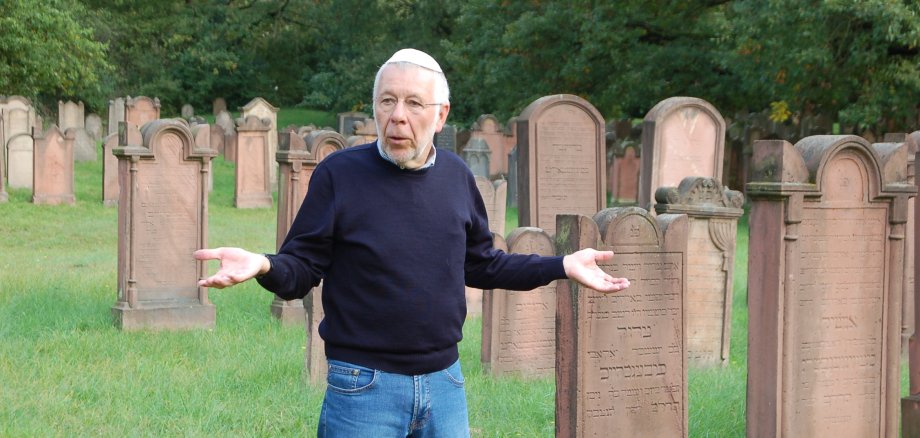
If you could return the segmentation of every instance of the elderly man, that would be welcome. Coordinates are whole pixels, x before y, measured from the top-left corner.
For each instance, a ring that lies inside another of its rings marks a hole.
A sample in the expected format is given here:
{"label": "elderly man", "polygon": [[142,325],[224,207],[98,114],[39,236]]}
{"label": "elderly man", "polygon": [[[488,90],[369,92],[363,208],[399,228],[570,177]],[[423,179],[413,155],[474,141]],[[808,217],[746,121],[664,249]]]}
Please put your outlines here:
{"label": "elderly man", "polygon": [[433,148],[433,136],[443,127],[450,109],[448,83],[439,65],[430,55],[410,48],[397,51],[378,71],[372,94],[378,138],[377,142],[342,150],[329,156],[314,170],[306,199],[277,255],[259,255],[237,248],[201,249],[194,254],[197,259],[220,259],[219,272],[199,283],[203,286],[223,288],[255,277],[264,288],[284,299],[301,298],[324,279],[323,307],[326,315],[319,329],[325,345],[329,368],[327,388],[318,428],[318,436],[431,437],[469,436],[466,399],[458,352],[466,313],[464,285],[485,289],[529,290],[566,277],[603,292],[616,292],[629,286],[627,279],[610,277],[597,266],[597,261],[610,259],[614,253],[585,249],[563,257],[507,254],[493,248],[485,209],[472,174],[459,156]]}

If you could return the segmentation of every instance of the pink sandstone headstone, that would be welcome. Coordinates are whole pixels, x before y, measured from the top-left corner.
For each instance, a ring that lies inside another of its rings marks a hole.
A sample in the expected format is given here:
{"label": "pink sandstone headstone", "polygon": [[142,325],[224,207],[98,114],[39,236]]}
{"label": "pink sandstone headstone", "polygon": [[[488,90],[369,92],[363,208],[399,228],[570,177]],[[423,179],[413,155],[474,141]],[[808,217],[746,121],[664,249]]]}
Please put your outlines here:
{"label": "pink sandstone headstone", "polygon": [[612,165],[612,195],[614,203],[623,204],[635,204],[638,200],[638,191],[640,175],[641,161],[638,155],[636,145],[625,147],[622,156],[615,156]]}
{"label": "pink sandstone headstone", "polygon": [[606,203],[604,122],[599,112],[586,100],[574,95],[552,95],[538,99],[525,108],[517,120],[518,136],[518,187],[519,225],[543,228],[549,235],[555,235],[556,214],[573,214],[592,215],[605,207]]}
{"label": "pink sandstone headstone", "polygon": [[320,323],[324,317],[324,312],[322,304],[322,293],[323,285],[322,281],[318,286],[314,288],[306,298],[304,303],[306,322],[305,326],[307,341],[305,352],[305,371],[308,375],[308,379],[312,384],[317,385],[325,383],[328,370],[324,347],[324,342],[318,333]]}
{"label": "pink sandstone headstone", "polygon": [[[278,136],[277,113],[280,109],[275,107],[260,97],[256,97],[244,106],[240,108],[241,118],[245,120],[248,116],[254,116],[264,120],[269,120],[270,126],[267,135],[267,142],[269,157],[274,157],[278,149]],[[268,164],[269,166],[269,177],[270,187],[272,190],[277,189],[278,175],[278,163],[270,159]]]}
{"label": "pink sandstone headstone", "polygon": [[654,203],[654,193],[660,186],[678,186],[683,178],[689,176],[701,176],[722,180],[723,161],[725,134],[725,121],[719,112],[710,104],[702,99],[691,97],[673,97],[661,101],[648,112],[643,123],[641,165],[639,193],[639,206],[651,210]]}
{"label": "pink sandstone headstone", "polygon": [[743,214],[743,196],[740,192],[729,190],[716,179],[703,177],[686,177],[678,187],[662,187],[656,192],[656,214],[684,214],[688,215],[689,229],[687,256],[687,298],[686,302],[687,328],[687,351],[689,363],[695,365],[726,365],[728,361],[731,335],[731,317],[735,244],[738,220]]}
{"label": "pink sandstone headstone", "polygon": [[211,146],[210,144],[211,149],[216,151],[220,156],[225,156],[225,137],[226,137],[224,129],[220,126],[216,124],[210,126],[211,133],[210,136]]}
{"label": "pink sandstone headstone", "polygon": [[[116,325],[124,330],[206,328],[215,326],[216,308],[209,302],[206,288],[197,286],[198,279],[208,276],[206,264],[191,257],[193,251],[207,247],[208,201],[207,185],[210,159],[215,155],[212,150],[195,146],[189,127],[181,119],[152,121],[142,127],[142,146],[132,146],[127,138],[121,138],[114,154],[119,158],[119,175],[121,190],[118,205],[118,299],[112,309]],[[127,130],[137,129],[128,123]]]}
{"label": "pink sandstone headstone", "polygon": [[505,149],[505,136],[502,125],[494,115],[486,114],[479,117],[470,130],[470,136],[471,140],[475,138],[483,140],[487,146],[490,153],[488,175],[490,178],[502,175],[507,175],[508,171],[508,166],[507,153]]}
{"label": "pink sandstone headstone", "polygon": [[[555,357],[555,345],[556,281],[532,291],[490,290],[483,291],[482,347],[481,358],[484,369],[493,376],[516,375],[527,377],[548,377],[554,375]],[[509,253],[536,254],[547,256],[555,255],[554,243],[551,237],[538,228],[521,227],[510,232],[506,245],[500,235],[494,233],[495,247]]]}
{"label": "pink sandstone headstone", "polygon": [[55,205],[75,203],[74,188],[74,134],[78,128],[71,128],[62,134],[56,126],[52,125],[47,131],[43,132],[36,128],[33,134],[34,141],[33,204]]}
{"label": "pink sandstone headstone", "polygon": [[904,278],[904,240],[908,198],[915,195],[915,188],[906,184],[906,147],[873,146],[858,136],[810,136],[793,145],[781,139],[755,142],[751,179],[745,192],[752,201],[748,269],[748,291],[750,312],[748,334],[747,437],[898,437],[898,416],[901,283]]}
{"label": "pink sandstone headstone", "polygon": [[[118,178],[118,158],[114,155],[114,151],[119,145],[119,133],[111,134],[104,138],[103,143],[103,181],[102,185],[103,201],[103,205],[107,207],[112,207],[117,206],[118,202],[120,189]],[[136,127],[135,130],[138,134],[137,138],[125,145],[142,146],[140,137]]]}
{"label": "pink sandstone headstone", "polygon": [[[912,305],[911,313],[912,317],[911,325],[914,329],[908,343],[909,375],[909,395],[901,400],[902,436],[907,437],[920,436],[920,343],[916,329],[920,324],[920,301],[917,297],[917,283],[914,281],[911,290],[905,293],[911,295]],[[917,216],[920,212],[920,204],[914,200],[911,211],[914,220],[911,225],[909,215],[908,246],[913,245],[912,252],[914,263],[912,268],[914,280],[920,274],[920,264],[915,262],[920,259],[920,247],[915,240],[920,234],[920,224],[917,220]],[[906,141],[909,150],[917,151],[920,144],[920,131],[916,131],[907,136]],[[920,182],[914,177],[914,184],[920,191]],[[916,163],[916,152],[913,161]],[[913,174],[909,170],[909,175]]]}
{"label": "pink sandstone headstone", "polygon": [[20,134],[11,138],[7,144],[7,177],[10,188],[24,188],[33,189],[34,153],[34,142],[31,134]]}
{"label": "pink sandstone headstone", "polygon": [[238,150],[237,148],[236,185],[234,204],[236,208],[265,208],[272,207],[271,185],[269,180],[270,174],[268,135],[271,128],[270,120],[250,116],[245,119],[237,119]]}
{"label": "pink sandstone headstone", "polygon": [[129,96],[125,101],[125,117],[124,121],[135,125],[143,127],[146,123],[160,118],[160,102],[158,98],[150,98],[145,96],[141,96],[133,98]]}
{"label": "pink sandstone headstone", "polygon": [[376,141],[377,137],[376,125],[373,118],[369,118],[362,121],[355,121],[354,124],[355,129],[352,136],[347,137],[348,146],[352,146],[370,143]]}
{"label": "pink sandstone headstone", "polygon": [[[313,131],[306,140],[295,131],[285,131],[280,134],[279,150],[276,154],[280,174],[276,236],[276,248],[280,248],[306,195],[310,179],[318,163],[331,153],[345,148],[345,139],[335,131]],[[305,308],[302,300],[285,300],[275,297],[271,305],[271,314],[286,324],[303,324]]]}
{"label": "pink sandstone headstone", "polygon": [[69,100],[66,102],[58,101],[58,129],[62,132],[66,132],[67,129],[74,128],[85,128],[84,108],[84,104],[81,100],[78,104]]}
{"label": "pink sandstone headstone", "polygon": [[656,217],[637,207],[621,207],[602,210],[592,217],[560,214],[557,224],[557,247],[563,255],[588,247],[615,251],[614,259],[600,264],[601,269],[613,276],[629,278],[631,284],[628,289],[615,293],[603,294],[567,280],[557,282],[556,329],[556,437],[688,437],[688,426],[686,340],[686,272],[688,223],[686,215],[663,214]]}
{"label": "pink sandstone headstone", "polygon": [[505,236],[505,228],[507,204],[507,181],[502,178],[491,182],[488,178],[476,176],[475,180],[480,193],[485,205],[489,224],[490,231],[502,236]]}

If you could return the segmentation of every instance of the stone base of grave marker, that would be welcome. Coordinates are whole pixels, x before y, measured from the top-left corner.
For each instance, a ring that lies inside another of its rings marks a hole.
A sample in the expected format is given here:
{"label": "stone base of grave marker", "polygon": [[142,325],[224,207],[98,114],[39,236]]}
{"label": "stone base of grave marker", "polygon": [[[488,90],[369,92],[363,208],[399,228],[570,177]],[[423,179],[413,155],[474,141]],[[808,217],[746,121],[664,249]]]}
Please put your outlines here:
{"label": "stone base of grave marker", "polygon": [[271,313],[273,317],[279,320],[286,325],[293,325],[303,323],[305,318],[305,310],[303,305],[303,301],[298,299],[289,301],[283,300],[275,297],[271,305]]}
{"label": "stone base of grave marker", "polygon": [[130,309],[126,303],[118,302],[112,308],[115,325],[119,328],[125,330],[158,329],[181,329],[214,327],[216,320],[216,307],[212,304],[201,304],[197,302],[191,302],[186,304],[179,302],[173,302],[163,303],[158,306],[149,305]]}

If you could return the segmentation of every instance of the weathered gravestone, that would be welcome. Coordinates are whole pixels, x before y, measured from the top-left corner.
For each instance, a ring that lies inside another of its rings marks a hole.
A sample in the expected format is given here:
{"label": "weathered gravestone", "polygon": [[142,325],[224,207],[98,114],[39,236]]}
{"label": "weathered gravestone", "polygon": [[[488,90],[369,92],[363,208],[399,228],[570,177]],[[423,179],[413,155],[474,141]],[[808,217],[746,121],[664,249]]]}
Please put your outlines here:
{"label": "weathered gravestone", "polygon": [[236,182],[234,206],[238,208],[263,208],[272,206],[270,175],[271,168],[268,137],[271,126],[271,120],[250,116],[243,119],[237,119],[238,146],[237,151]]}
{"label": "weathered gravestone", "polygon": [[[280,134],[279,150],[276,155],[280,175],[276,237],[276,248],[280,248],[306,195],[310,179],[318,163],[331,153],[345,148],[345,138],[333,131],[314,131],[305,139],[295,131],[285,131]],[[302,300],[282,300],[276,296],[271,305],[271,315],[287,324],[304,323],[305,309]]]}
{"label": "weathered gravestone", "polygon": [[192,105],[188,104],[183,104],[180,111],[181,117],[187,120],[188,120],[195,116],[194,109]]}
{"label": "weathered gravestone", "polygon": [[118,134],[119,130],[119,123],[125,121],[125,98],[122,97],[118,97],[109,101],[108,120],[108,135],[114,134]]}
{"label": "weathered gravestone", "polygon": [[337,114],[337,131],[346,139],[355,134],[355,122],[362,122],[369,118],[368,114],[361,112],[344,112]]}
{"label": "weathered gravestone", "polygon": [[574,95],[554,95],[540,98],[529,105],[517,119],[518,139],[517,149],[519,225],[541,228],[551,235],[555,234],[556,214],[573,214],[592,215],[606,206],[604,121],[599,112],[586,100]]}
{"label": "weathered gravestone", "polygon": [[687,326],[686,347],[689,363],[699,365],[728,364],[731,334],[731,316],[734,261],[737,221],[743,214],[743,196],[740,192],[729,190],[716,179],[703,177],[686,177],[678,187],[660,187],[656,194],[656,214],[687,214],[689,223],[687,257],[687,297],[686,304]]}
{"label": "weathered gravestone", "polygon": [[34,142],[31,134],[20,134],[11,138],[7,143],[8,173],[8,183],[11,188],[24,188],[33,189],[34,156]]}
{"label": "weathered gravestone", "polygon": [[[915,328],[920,327],[920,299],[917,299],[916,282],[914,282],[912,289],[906,293],[912,295],[912,306],[911,313],[912,319],[911,324],[914,329],[909,341],[909,395],[901,400],[902,436],[907,437],[920,436],[920,338]],[[917,220],[917,216],[920,212],[920,204],[914,200],[912,209],[913,217],[912,229],[907,234],[913,233],[913,237],[907,246],[913,244],[913,279],[917,279],[920,269],[920,264],[916,263],[920,247],[915,240],[920,234],[920,224]],[[915,131],[906,138],[909,150],[917,150],[920,145],[920,131]],[[915,176],[914,184],[920,191],[920,183]]]}
{"label": "weathered gravestone", "polygon": [[160,102],[158,98],[151,98],[144,96],[139,96],[132,99],[129,95],[125,101],[125,117],[124,121],[131,124],[142,127],[148,122],[160,119]]}
{"label": "weathered gravestone", "polygon": [[505,235],[505,226],[507,206],[507,182],[502,179],[491,181],[487,178],[478,176],[475,179],[477,187],[485,205],[489,224],[490,231],[503,236]]}
{"label": "weathered gravestone", "polygon": [[84,104],[81,100],[78,104],[69,100],[66,102],[58,101],[58,129],[62,132],[66,132],[67,129],[74,128],[85,128]]}
{"label": "weathered gravestone", "polygon": [[216,116],[222,112],[227,110],[227,105],[225,99],[221,97],[213,99],[212,106],[212,114]]}
{"label": "weathered gravestone", "polygon": [[615,277],[624,277],[630,279],[630,287],[622,292],[603,294],[583,287],[572,281],[557,281],[556,329],[556,437],[688,437],[686,338],[686,259],[688,223],[685,215],[664,214],[654,217],[639,207],[620,207],[599,211],[592,219],[584,216],[562,215],[558,217],[557,248],[564,254],[591,247],[615,252],[614,259],[600,264],[601,269]]}
{"label": "weathered gravestone", "polygon": [[[206,288],[197,285],[198,280],[208,275],[205,263],[190,257],[195,250],[207,247],[208,195],[206,188],[210,161],[214,154],[211,149],[196,147],[188,126],[181,120],[156,120],[145,125],[141,131],[142,146],[129,145],[128,137],[136,137],[136,131],[119,140],[122,145],[113,151],[119,160],[119,177],[121,189],[118,205],[118,299],[112,309],[116,325],[124,330],[147,329],[174,329],[214,327],[216,314],[215,308],[208,300]],[[128,123],[125,130],[137,129]]]}
{"label": "weathered gravestone", "polygon": [[354,135],[346,138],[349,146],[359,145],[369,143],[376,141],[377,137],[376,125],[374,119],[370,118],[362,121],[358,121],[354,122]]}
{"label": "weathered gravestone", "polygon": [[[483,306],[481,360],[485,370],[495,376],[514,374],[529,377],[548,377],[553,375],[555,363],[555,346],[556,280],[547,285],[531,291],[485,290],[483,294]],[[495,247],[509,253],[536,254],[547,256],[555,255],[554,244],[551,237],[538,228],[522,227],[511,232],[506,243],[500,234],[494,233]]]}
{"label": "weathered gravestone", "polygon": [[751,437],[796,437],[803,436],[860,437],[897,437],[898,429],[900,306],[908,199],[916,190],[906,184],[906,147],[870,146],[866,140],[855,136],[811,136],[793,145],[783,140],[759,141],[755,144],[751,182],[747,184],[747,195],[751,200],[748,287],[750,315],[748,334],[747,436]]}
{"label": "weathered gravestone", "polygon": [[215,151],[221,156],[225,156],[225,140],[226,134],[223,128],[216,123],[210,126],[211,133],[210,134],[210,148]]}
{"label": "weathered gravestone", "polygon": [[103,131],[102,120],[99,115],[93,114],[92,113],[85,116],[84,125],[87,133],[93,141],[98,142],[103,139]]}
{"label": "weathered gravestone", "polygon": [[[118,205],[120,190],[118,175],[118,158],[114,155],[114,151],[119,145],[119,133],[108,135],[103,141],[103,181],[102,185],[103,199],[103,205],[107,207],[113,207]],[[138,147],[142,146],[141,140],[136,127],[128,133],[135,132],[138,134],[135,138],[127,138],[127,143],[122,146],[134,146]]]}
{"label": "weathered gravestone", "polygon": [[278,175],[278,164],[271,158],[275,156],[278,148],[278,137],[277,114],[279,108],[275,107],[260,97],[256,97],[244,106],[240,108],[241,115],[241,119],[245,119],[251,116],[255,116],[264,120],[268,120],[270,125],[267,134],[267,142],[269,157],[269,162],[268,162],[270,190],[277,189]]}
{"label": "weathered gravestone", "polygon": [[33,203],[46,205],[75,204],[74,187],[74,134],[79,128],[70,128],[65,133],[61,133],[57,126],[52,125],[47,131],[42,132],[36,127],[33,134],[34,142]]}
{"label": "weathered gravestone", "polygon": [[488,114],[480,116],[470,129],[470,141],[477,139],[482,141],[489,153],[488,168],[483,176],[487,176],[491,178],[500,175],[507,175],[508,171],[507,152],[506,148],[505,136],[502,125],[494,115]]}
{"label": "weathered gravestone", "polygon": [[439,149],[449,150],[454,153],[457,153],[457,129],[455,125],[445,124],[440,131],[435,134],[434,141],[434,145]]}
{"label": "weathered gravestone", "polygon": [[624,144],[621,153],[615,153],[611,167],[612,193],[613,202],[617,204],[636,204],[638,200],[638,191],[640,175],[641,162],[637,144]]}
{"label": "weathered gravestone", "polygon": [[320,323],[324,317],[324,310],[322,304],[322,295],[323,283],[321,282],[318,286],[313,288],[303,305],[305,309],[306,319],[305,329],[306,331],[307,342],[305,353],[305,370],[308,374],[308,378],[311,383],[315,385],[323,384],[326,380],[328,369],[324,347],[324,342],[318,332]]}
{"label": "weathered gravestone", "polygon": [[690,97],[672,97],[659,102],[645,117],[642,130],[642,146],[639,197],[639,206],[648,209],[652,209],[657,188],[666,186],[677,187],[686,176],[700,176],[714,178],[721,181],[723,162],[725,130],[725,121],[719,112],[709,103],[701,99]]}
{"label": "weathered gravestone", "polygon": [[489,173],[489,166],[491,152],[486,142],[480,138],[471,137],[463,150],[463,157],[474,176],[488,179]]}

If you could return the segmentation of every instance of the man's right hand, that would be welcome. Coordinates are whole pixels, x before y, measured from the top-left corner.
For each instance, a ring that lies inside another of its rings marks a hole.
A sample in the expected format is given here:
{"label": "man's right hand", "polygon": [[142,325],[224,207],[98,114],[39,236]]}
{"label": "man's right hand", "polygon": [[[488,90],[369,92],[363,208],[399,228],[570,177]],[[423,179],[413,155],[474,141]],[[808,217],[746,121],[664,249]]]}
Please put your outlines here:
{"label": "man's right hand", "polygon": [[240,248],[221,248],[196,250],[193,254],[194,258],[198,260],[220,260],[220,269],[215,274],[198,282],[198,286],[221,288],[229,287],[248,280],[256,276],[267,273],[271,267],[269,260],[265,255],[253,253]]}

